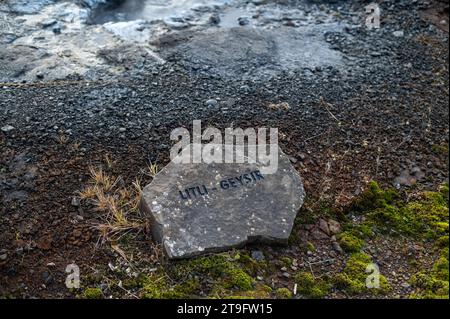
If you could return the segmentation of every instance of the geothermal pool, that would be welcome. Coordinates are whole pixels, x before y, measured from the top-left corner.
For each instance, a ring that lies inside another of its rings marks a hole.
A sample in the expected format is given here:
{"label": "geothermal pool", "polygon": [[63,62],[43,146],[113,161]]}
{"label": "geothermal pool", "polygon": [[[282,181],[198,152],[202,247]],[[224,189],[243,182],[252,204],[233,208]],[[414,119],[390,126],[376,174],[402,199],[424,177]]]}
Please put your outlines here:
{"label": "geothermal pool", "polygon": [[[94,79],[115,76],[124,72],[146,74],[153,64],[160,64],[174,57],[184,65],[188,71],[205,73],[223,77],[260,79],[283,71],[302,70],[308,73],[316,69],[340,68],[344,62],[341,52],[331,47],[328,40],[336,36],[341,38],[343,28],[352,28],[351,23],[340,21],[336,12],[324,9],[307,1],[300,1],[292,6],[280,4],[276,1],[207,0],[5,0],[0,3],[0,60],[8,61],[0,72],[0,82],[19,81],[35,81],[74,78]],[[352,35],[347,32],[342,40]]]}

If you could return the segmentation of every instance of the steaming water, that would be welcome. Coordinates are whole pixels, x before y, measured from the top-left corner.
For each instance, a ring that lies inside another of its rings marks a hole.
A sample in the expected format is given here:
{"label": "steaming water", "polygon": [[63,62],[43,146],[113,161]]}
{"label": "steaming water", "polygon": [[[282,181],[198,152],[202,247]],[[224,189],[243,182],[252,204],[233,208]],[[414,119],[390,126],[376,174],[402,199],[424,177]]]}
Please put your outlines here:
{"label": "steaming water", "polygon": [[156,0],[128,0],[119,5],[112,5],[105,8],[100,7],[94,14],[93,21],[95,23],[103,23],[113,21],[123,21],[139,19],[150,21],[159,20],[163,20],[167,18],[171,18],[189,15],[192,10],[200,10],[200,8],[206,6],[211,7],[215,5],[222,5],[231,2],[230,0]]}
{"label": "steaming water", "polygon": [[[187,69],[198,70],[210,70],[215,74],[234,78],[248,75],[257,78],[265,74],[271,75],[281,70],[311,69],[330,66],[338,68],[343,64],[342,53],[331,48],[323,36],[328,32],[342,32],[344,25],[335,20],[336,15],[309,6],[307,1],[299,1],[299,6],[282,7],[276,1],[255,5],[252,1],[235,0],[85,0],[83,7],[80,0],[0,0],[0,52],[13,62],[5,72],[0,72],[0,81],[19,80],[34,81],[38,75],[45,75],[45,79],[63,79],[71,75],[79,75],[93,78],[119,74],[129,66],[137,66],[132,70],[145,72],[143,64],[163,63],[174,54],[180,56]],[[180,29],[191,30],[194,37],[183,38],[173,46],[164,44],[164,35],[175,34]],[[284,25],[285,21],[290,21],[290,27]]]}

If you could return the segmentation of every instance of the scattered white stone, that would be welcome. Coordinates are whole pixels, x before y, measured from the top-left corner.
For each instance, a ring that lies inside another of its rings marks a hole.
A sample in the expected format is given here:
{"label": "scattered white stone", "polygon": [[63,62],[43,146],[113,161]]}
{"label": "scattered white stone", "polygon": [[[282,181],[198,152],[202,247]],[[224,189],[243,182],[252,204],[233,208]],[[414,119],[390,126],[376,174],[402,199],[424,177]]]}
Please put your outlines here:
{"label": "scattered white stone", "polygon": [[212,107],[217,105],[218,103],[219,102],[215,99],[211,99],[206,101],[206,105]]}
{"label": "scattered white stone", "polygon": [[2,131],[6,133],[11,131],[15,129],[14,127],[10,125],[5,125],[7,126],[3,126],[1,129]]}
{"label": "scattered white stone", "polygon": [[404,35],[404,31],[400,30],[396,31],[394,31],[393,34],[395,37],[403,37]]}
{"label": "scattered white stone", "polygon": [[80,200],[81,199],[77,197],[73,197],[71,203],[71,205],[75,207],[79,207],[81,203]]}
{"label": "scattered white stone", "polygon": [[108,264],[108,268],[109,267],[111,271],[115,271],[117,269],[110,261]]}
{"label": "scattered white stone", "polygon": [[402,288],[403,288],[407,289],[411,287],[411,285],[409,283],[405,282],[401,284]]}

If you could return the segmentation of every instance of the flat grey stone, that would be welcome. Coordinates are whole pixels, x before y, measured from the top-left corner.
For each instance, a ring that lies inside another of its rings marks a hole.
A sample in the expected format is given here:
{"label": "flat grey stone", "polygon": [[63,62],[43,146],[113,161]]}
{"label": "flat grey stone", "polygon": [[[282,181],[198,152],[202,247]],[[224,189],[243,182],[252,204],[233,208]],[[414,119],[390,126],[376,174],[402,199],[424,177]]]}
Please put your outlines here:
{"label": "flat grey stone", "polygon": [[279,149],[277,172],[264,174],[264,166],[261,162],[238,164],[220,163],[180,164],[173,161],[166,166],[143,191],[141,209],[150,218],[153,238],[157,242],[161,244],[168,257],[173,259],[190,257],[210,252],[222,251],[251,242],[276,243],[286,244],[292,229],[295,217],[303,202],[305,194],[301,178],[290,162],[288,157]]}

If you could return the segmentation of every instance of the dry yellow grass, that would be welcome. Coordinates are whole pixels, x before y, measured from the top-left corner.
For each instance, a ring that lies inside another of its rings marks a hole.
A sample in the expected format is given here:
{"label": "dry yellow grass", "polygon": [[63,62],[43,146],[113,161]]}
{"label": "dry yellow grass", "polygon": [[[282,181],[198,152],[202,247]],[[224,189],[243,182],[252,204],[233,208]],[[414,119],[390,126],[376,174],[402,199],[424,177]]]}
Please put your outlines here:
{"label": "dry yellow grass", "polygon": [[61,145],[65,145],[69,140],[69,139],[63,132],[59,132],[61,133],[59,134],[57,139],[59,144]]}
{"label": "dry yellow grass", "polygon": [[86,200],[95,198],[97,193],[98,193],[97,187],[94,185],[89,185],[86,187],[81,191],[78,194],[81,200]]}
{"label": "dry yellow grass", "polygon": [[107,192],[114,188],[116,185],[118,181],[118,179],[114,179],[114,177],[108,175],[103,172],[102,168],[96,169],[90,166],[89,170],[91,175],[92,182],[93,181],[97,187],[98,185],[103,191]]}
{"label": "dry yellow grass", "polygon": [[100,213],[101,222],[94,225],[99,230],[101,235],[102,241],[116,240],[129,231],[140,231],[146,227],[146,222],[139,218],[139,205],[142,192],[141,182],[138,178],[133,182],[130,188],[124,187],[122,178],[116,178],[105,173],[102,168],[98,168],[90,167],[90,180],[87,186],[79,193],[79,197],[83,200],[88,201],[93,205],[95,212]]}
{"label": "dry yellow grass", "polygon": [[268,109],[271,110],[283,110],[287,111],[290,110],[290,107],[289,103],[285,102],[281,102],[279,103],[271,103],[268,105]]}
{"label": "dry yellow grass", "polygon": [[133,210],[138,211],[141,200],[142,194],[143,188],[142,190],[141,181],[138,179],[136,179],[134,183],[133,181],[134,193],[134,195],[131,202]]}
{"label": "dry yellow grass", "polygon": [[156,164],[150,164],[150,166],[148,168],[148,175],[153,178],[158,174],[159,170],[159,166]]}
{"label": "dry yellow grass", "polygon": [[116,162],[117,161],[112,160],[108,154],[106,154],[105,157],[105,161],[107,165],[108,169],[111,169]]}

